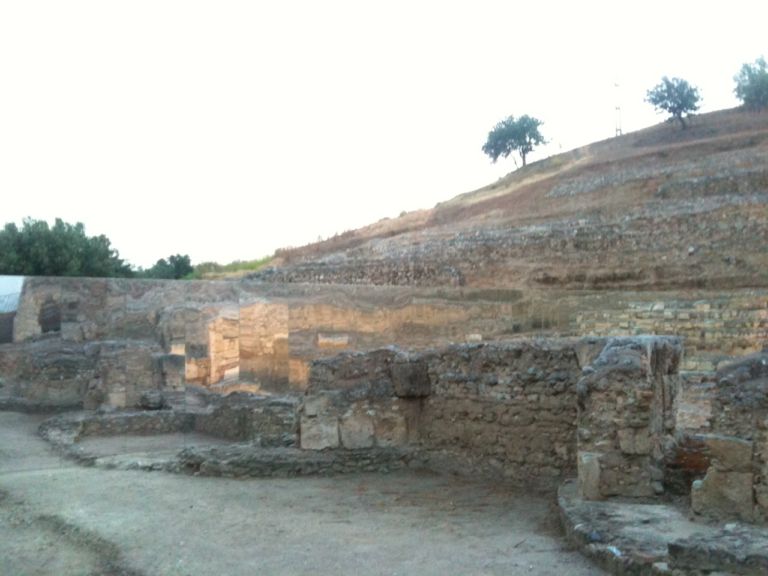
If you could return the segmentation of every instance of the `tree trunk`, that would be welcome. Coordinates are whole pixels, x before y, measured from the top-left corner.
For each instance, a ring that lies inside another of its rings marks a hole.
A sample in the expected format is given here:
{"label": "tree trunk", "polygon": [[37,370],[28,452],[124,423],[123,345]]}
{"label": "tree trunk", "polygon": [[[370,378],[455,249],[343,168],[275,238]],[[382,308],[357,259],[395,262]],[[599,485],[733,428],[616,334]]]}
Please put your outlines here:
{"label": "tree trunk", "polygon": [[687,125],[682,115],[678,115],[677,118],[680,122],[683,130],[687,128]]}
{"label": "tree trunk", "polygon": [[526,154],[525,152],[521,152],[520,154],[521,156],[523,167],[527,166],[526,165]]}

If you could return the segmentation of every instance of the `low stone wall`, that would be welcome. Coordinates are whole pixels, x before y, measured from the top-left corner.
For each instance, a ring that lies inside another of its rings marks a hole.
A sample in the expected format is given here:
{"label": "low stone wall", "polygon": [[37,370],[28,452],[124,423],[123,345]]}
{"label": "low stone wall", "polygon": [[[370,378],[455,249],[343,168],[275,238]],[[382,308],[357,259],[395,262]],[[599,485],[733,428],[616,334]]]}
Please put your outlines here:
{"label": "low stone wall", "polygon": [[544,340],[490,345],[468,345],[451,348],[427,358],[431,392],[424,402],[420,439],[426,447],[450,453],[456,465],[481,466],[517,483],[550,486],[575,472],[576,383],[581,373],[579,357],[573,342]]}
{"label": "low stone wall", "polygon": [[5,345],[0,348],[0,373],[4,382],[3,395],[40,408],[73,407],[95,408],[104,405],[122,408],[137,406],[142,393],[148,390],[174,387],[180,380],[179,370],[184,368],[175,365],[156,343],[132,340],[114,341],[101,341],[84,343],[61,340],[57,338],[45,338],[21,345]]}
{"label": "low stone wall", "polygon": [[293,446],[297,444],[298,423],[297,414],[299,400],[294,397],[256,397],[246,394],[235,393],[220,399],[213,400],[213,407],[204,413],[195,413],[194,426],[195,431],[234,441],[246,441],[262,446]]}
{"label": "low stone wall", "polygon": [[[118,411],[107,413],[89,412],[61,415],[45,421],[40,428],[41,435],[58,446],[67,449],[75,445],[83,438],[91,436],[143,435],[197,432],[236,442],[246,442],[253,446],[273,447],[278,446],[286,447],[295,446],[297,442],[297,413],[298,401],[294,398],[274,398],[235,394],[222,398],[205,393],[186,404],[183,397],[174,399],[172,409]],[[163,405],[170,407],[169,403],[163,401]]]}
{"label": "low stone wall", "polygon": [[308,449],[345,448],[350,449],[398,446],[417,446],[426,453],[431,467],[468,470],[505,478],[516,483],[551,488],[561,479],[575,472],[576,450],[576,383],[581,373],[582,362],[589,362],[605,342],[600,340],[562,340],[516,341],[457,345],[438,350],[418,352],[390,348],[367,353],[345,354],[313,362],[310,374],[310,382],[301,412],[300,427],[301,447]]}
{"label": "low stone wall", "polygon": [[366,472],[385,473],[410,467],[422,467],[422,461],[409,451],[395,448],[381,448],[357,450],[341,450],[309,451],[290,448],[276,448],[258,449],[240,444],[226,447],[190,447],[181,451],[176,459],[165,468],[169,471],[208,476],[243,477],[284,477],[325,475],[329,476],[342,474]]}

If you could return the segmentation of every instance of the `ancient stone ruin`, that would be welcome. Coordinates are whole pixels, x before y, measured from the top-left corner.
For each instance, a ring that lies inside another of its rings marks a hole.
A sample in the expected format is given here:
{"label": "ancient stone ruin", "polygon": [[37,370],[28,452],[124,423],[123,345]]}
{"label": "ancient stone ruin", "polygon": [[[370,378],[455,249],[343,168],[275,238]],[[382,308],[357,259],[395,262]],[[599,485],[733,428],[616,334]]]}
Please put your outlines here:
{"label": "ancient stone ruin", "polygon": [[[653,553],[636,551],[640,544],[599,536],[610,531],[593,507],[621,501],[677,503],[702,522],[737,519],[752,531],[768,519],[768,435],[768,353],[761,352],[727,363],[717,373],[683,373],[685,340],[670,336],[534,336],[510,338],[504,333],[510,304],[498,298],[484,300],[471,292],[390,287],[348,288],[239,282],[177,282],[27,278],[13,316],[13,341],[0,346],[3,406],[10,410],[62,412],[43,423],[40,434],[65,454],[83,464],[219,476],[293,476],[418,468],[491,479],[504,485],[547,492],[561,488],[560,503],[567,532],[604,566],[650,570],[695,568],[700,556],[676,540]],[[188,432],[203,434],[221,441],[213,446],[192,447],[139,462],[89,453],[83,442],[88,437],[151,435]]]}
{"label": "ancient stone ruin", "polygon": [[[179,282],[117,279],[25,278],[20,294],[0,298],[0,406],[9,411],[49,414],[34,427],[61,454],[93,469],[163,471],[203,477],[279,478],[415,471],[478,482],[528,498],[555,494],[564,535],[600,568],[616,574],[768,574],[768,316],[768,114],[730,111],[699,117],[685,134],[656,127],[534,163],[478,191],[304,247],[278,251],[271,267],[239,280]],[[175,449],[141,451],[161,436],[184,439]],[[528,534],[497,553],[509,559],[524,549]],[[540,574],[561,572],[577,565],[573,558]],[[526,574],[537,567],[527,564],[514,569]]]}

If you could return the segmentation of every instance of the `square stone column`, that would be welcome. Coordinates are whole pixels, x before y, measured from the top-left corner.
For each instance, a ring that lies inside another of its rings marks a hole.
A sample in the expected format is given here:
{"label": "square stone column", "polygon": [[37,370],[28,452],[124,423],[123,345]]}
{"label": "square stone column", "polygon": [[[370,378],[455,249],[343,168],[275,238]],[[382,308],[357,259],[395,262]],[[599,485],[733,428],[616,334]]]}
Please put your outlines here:
{"label": "square stone column", "polygon": [[682,352],[681,340],[674,337],[638,336],[640,337],[611,339],[594,362],[585,369],[577,386],[579,401],[577,426],[579,492],[585,499],[600,499],[612,496],[647,497],[663,492],[661,460],[667,437],[673,433],[675,425],[674,404],[678,386],[678,369]]}

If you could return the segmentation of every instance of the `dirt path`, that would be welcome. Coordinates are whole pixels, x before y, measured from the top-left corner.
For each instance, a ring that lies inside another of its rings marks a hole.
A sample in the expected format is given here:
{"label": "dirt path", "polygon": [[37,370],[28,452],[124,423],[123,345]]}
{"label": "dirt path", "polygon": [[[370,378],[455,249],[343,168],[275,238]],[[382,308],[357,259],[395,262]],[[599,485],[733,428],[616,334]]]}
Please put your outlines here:
{"label": "dirt path", "polygon": [[228,575],[370,574],[375,575],[548,575],[560,573],[575,576],[602,573],[575,552],[569,551],[554,529],[549,500],[527,495],[513,494],[488,484],[474,483],[428,474],[358,475],[330,478],[262,479],[237,480],[79,467],[56,457],[34,433],[39,418],[0,411],[0,574]]}

